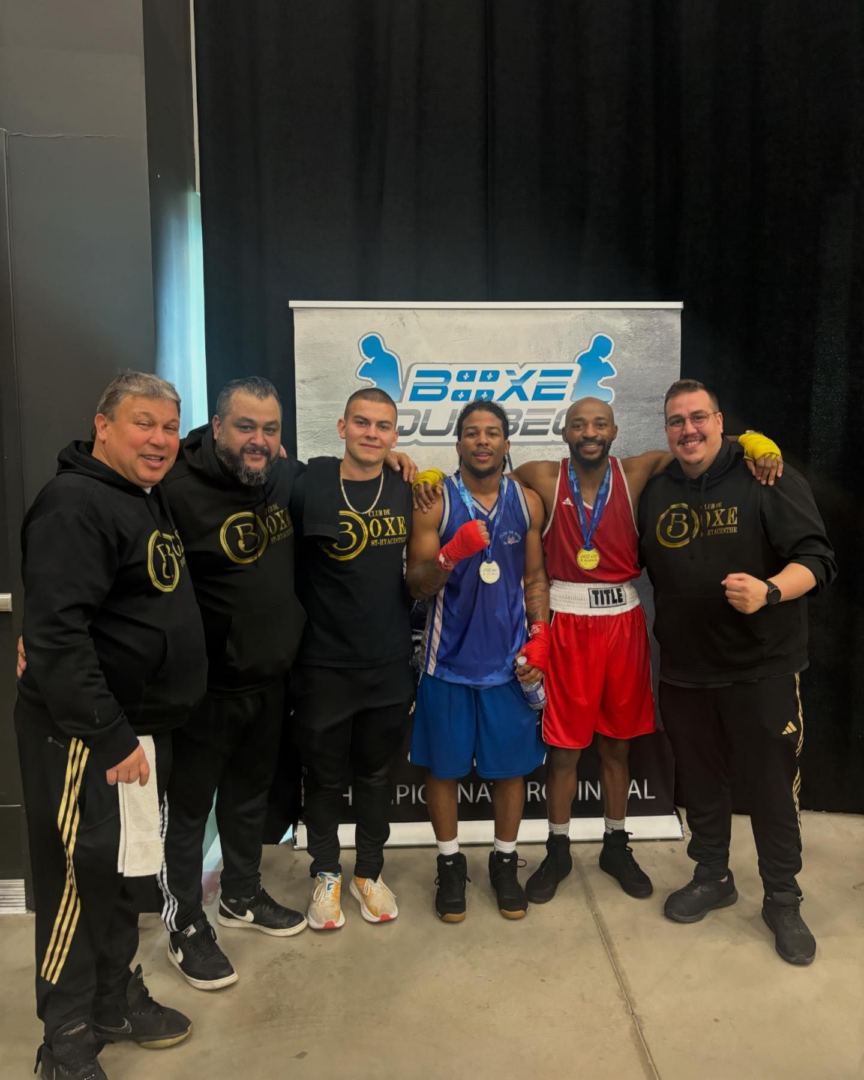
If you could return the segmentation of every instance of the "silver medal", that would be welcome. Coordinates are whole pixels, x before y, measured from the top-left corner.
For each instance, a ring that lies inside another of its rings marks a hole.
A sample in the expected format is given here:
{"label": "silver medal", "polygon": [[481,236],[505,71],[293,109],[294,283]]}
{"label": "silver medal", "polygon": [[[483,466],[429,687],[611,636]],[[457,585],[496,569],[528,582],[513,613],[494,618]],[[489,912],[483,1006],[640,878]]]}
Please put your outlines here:
{"label": "silver medal", "polygon": [[483,561],[480,568],[480,575],[481,579],[484,583],[491,584],[498,581],[501,573],[499,565],[495,560]]}

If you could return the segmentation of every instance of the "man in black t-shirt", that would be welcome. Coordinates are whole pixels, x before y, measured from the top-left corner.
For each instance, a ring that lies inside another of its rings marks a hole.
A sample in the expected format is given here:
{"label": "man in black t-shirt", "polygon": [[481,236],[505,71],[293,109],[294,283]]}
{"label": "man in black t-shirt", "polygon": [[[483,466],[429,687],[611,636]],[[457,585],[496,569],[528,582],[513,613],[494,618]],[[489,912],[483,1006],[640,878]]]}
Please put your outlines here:
{"label": "man in black t-shirt", "polygon": [[399,912],[394,897],[381,878],[384,846],[388,838],[393,765],[402,744],[414,696],[414,683],[411,666],[410,598],[404,583],[403,558],[411,521],[411,486],[383,465],[397,439],[395,402],[384,392],[370,387],[353,393],[337,426],[345,445],[344,458],[315,458],[295,484],[289,509],[303,547],[296,587],[308,619],[292,677],[295,737],[304,767],[304,811],[315,886],[307,917],[311,929],[335,929],[345,924],[340,902],[342,878],[338,829],[349,770],[353,778],[353,802],[356,815],[356,862],[350,890],[367,922],[394,920]]}

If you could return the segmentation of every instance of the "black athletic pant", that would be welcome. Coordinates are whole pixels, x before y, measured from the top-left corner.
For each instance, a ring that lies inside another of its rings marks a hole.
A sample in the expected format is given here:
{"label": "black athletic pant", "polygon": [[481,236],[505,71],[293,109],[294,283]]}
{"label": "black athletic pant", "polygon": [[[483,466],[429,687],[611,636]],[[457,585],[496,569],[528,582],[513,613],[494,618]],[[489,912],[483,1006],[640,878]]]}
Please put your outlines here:
{"label": "black athletic pant", "polygon": [[356,832],[355,876],[378,878],[384,865],[383,848],[390,834],[389,820],[392,797],[392,771],[405,736],[415,690],[412,668],[407,660],[369,668],[342,669],[301,665],[292,671],[291,693],[294,704],[293,728],[304,771],[303,820],[307,828],[312,877],[321,872],[341,872],[338,828],[343,817],[344,795],[351,776]]}
{"label": "black athletic pant", "polygon": [[782,890],[801,895],[796,878],[802,867],[799,809],[800,774],[799,757],[803,743],[803,725],[798,674],[713,689],[682,688],[660,681],[660,707],[665,731],[671,742],[692,836],[687,854],[698,863],[695,875],[700,880],[720,880],[728,873],[731,821],[730,777],[734,769],[748,795],[752,827],[766,896]]}
{"label": "black athletic pant", "polygon": [[[36,983],[37,1013],[44,1025],[46,1042],[67,1021],[81,1017],[92,1018],[100,1000],[125,991],[138,945],[138,917],[134,891],[137,879],[126,880],[117,870],[120,830],[118,790],[106,782],[106,769],[120,762],[95,762],[80,739],[70,738],[57,727],[48,712],[19,700],[14,711],[27,820],[36,912]],[[171,735],[155,735],[157,782],[161,799],[171,768]]]}
{"label": "black athletic pant", "polygon": [[236,697],[215,697],[208,695],[184,727],[174,732],[174,767],[167,798],[166,867],[161,883],[164,895],[163,918],[168,931],[181,931],[203,916],[202,899],[203,846],[207,821],[216,798],[216,817],[223,859],[221,887],[225,897],[254,896],[260,885],[260,864],[268,795],[276,768],[284,708],[284,681],[280,679],[262,692]]}

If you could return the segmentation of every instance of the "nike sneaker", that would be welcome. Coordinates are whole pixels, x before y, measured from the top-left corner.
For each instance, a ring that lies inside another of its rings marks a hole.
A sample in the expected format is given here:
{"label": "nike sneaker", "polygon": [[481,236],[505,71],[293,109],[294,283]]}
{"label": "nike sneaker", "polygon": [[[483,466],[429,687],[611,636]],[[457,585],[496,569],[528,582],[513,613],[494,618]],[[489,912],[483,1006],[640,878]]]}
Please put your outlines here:
{"label": "nike sneaker", "polygon": [[221,897],[217,918],[219,925],[235,928],[253,928],[271,936],[286,937],[296,935],[306,928],[308,920],[300,913],[281,905],[270,896],[262,886],[254,896],[234,898]]}
{"label": "nike sneaker", "polygon": [[206,917],[201,916],[190,926],[181,931],[169,934],[168,958],[194,988],[207,991],[220,989],[236,983],[238,976],[230,962],[217,943],[216,934]]}

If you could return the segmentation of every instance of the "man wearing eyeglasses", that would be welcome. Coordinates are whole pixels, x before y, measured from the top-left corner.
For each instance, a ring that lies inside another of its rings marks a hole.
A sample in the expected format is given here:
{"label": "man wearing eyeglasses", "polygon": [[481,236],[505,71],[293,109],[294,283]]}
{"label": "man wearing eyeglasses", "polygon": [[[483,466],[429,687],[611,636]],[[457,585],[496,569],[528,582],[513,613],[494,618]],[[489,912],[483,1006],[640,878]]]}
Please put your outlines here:
{"label": "man wearing eyeglasses", "polygon": [[656,613],[653,631],[661,646],[660,709],[675,754],[692,838],[687,852],[697,864],[692,882],[668,896],[663,913],[675,922],[699,922],[710,910],[735,904],[738,896],[728,861],[731,830],[730,778],[733,765],[746,786],[764,891],[762,917],[775,936],[776,952],[789,963],[807,965],[815,958],[815,940],[800,915],[801,892],[796,879],[802,865],[798,798],[803,728],[799,675],[807,665],[807,594],[821,592],[836,576],[835,557],[808,483],[787,465],[781,485],[753,485],[744,466],[742,450],[723,438],[723,419],[716,396],[695,380],[680,380],[671,386],[665,398],[666,437],[675,460],[645,487],[639,506],[640,556],[653,584]]}
{"label": "man wearing eyeglasses", "polygon": [[[631,740],[655,731],[649,643],[646,622],[633,581],[641,575],[635,515],[639,497],[651,477],[660,475],[674,458],[661,450],[621,459],[609,454],[618,432],[611,405],[588,396],[573,403],[567,411],[562,435],[570,454],[561,460],[528,462],[514,472],[519,482],[539,495],[546,509],[543,539],[552,613],[550,659],[545,678],[547,704],[543,718],[543,737],[547,747],[546,791],[549,821],[546,857],[525,886],[530,904],[549,903],[572,870],[569,830],[581,751],[595,742],[598,750],[604,813],[604,832],[599,864],[631,897],[643,899],[653,894],[652,882],[638,864],[629,845],[626,818],[630,780],[628,760]],[[742,436],[755,479],[770,485],[783,469],[776,446],[763,436]],[[752,443],[762,441],[758,456]]]}

